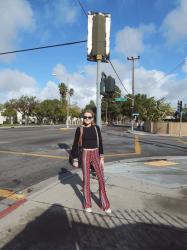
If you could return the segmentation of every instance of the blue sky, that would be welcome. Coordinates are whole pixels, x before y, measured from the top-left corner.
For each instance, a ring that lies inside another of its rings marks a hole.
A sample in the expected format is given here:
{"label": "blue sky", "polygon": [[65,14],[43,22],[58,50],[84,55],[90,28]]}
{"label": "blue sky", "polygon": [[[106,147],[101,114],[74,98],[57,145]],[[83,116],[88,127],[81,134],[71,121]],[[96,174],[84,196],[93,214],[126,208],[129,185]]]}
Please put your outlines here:
{"label": "blue sky", "polygon": [[[183,103],[187,103],[187,31],[186,27],[187,21],[187,0],[85,0],[80,0],[86,11],[94,11],[111,13],[110,53],[112,62],[129,93],[131,92],[131,63],[126,60],[127,56],[141,56],[140,60],[136,62],[135,75],[135,93],[142,93],[159,98],[163,97],[175,107],[178,99],[183,100]],[[24,94],[37,96],[41,100],[46,99],[59,98],[58,83],[62,81],[67,83],[75,89],[75,94],[71,101],[82,107],[92,99],[95,100],[96,84],[96,63],[87,61],[86,57],[87,49],[87,43],[77,45],[40,50],[0,56],[0,98],[2,103],[12,98],[17,98]],[[0,52],[43,46],[87,39],[87,19],[80,7],[77,0],[0,0],[0,8],[2,13],[0,25]],[[110,64],[102,63],[102,70],[116,78]],[[118,86],[122,89],[123,95],[127,94],[117,80]],[[51,76],[54,72],[58,76]]]}

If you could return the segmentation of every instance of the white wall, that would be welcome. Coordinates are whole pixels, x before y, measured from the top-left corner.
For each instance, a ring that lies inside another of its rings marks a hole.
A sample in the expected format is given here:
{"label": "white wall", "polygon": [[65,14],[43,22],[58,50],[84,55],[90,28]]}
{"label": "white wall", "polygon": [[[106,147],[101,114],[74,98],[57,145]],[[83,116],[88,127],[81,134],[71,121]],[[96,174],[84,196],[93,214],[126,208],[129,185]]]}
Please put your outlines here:
{"label": "white wall", "polygon": [[0,124],[2,125],[6,120],[6,116],[2,116],[2,114],[4,111],[5,110],[1,110],[0,113]]}

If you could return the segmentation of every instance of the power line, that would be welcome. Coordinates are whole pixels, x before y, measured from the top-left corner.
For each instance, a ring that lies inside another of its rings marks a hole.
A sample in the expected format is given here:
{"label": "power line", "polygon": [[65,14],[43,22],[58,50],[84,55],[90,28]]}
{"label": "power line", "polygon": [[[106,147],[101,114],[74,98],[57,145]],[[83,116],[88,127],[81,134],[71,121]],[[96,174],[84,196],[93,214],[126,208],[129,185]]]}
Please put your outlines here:
{"label": "power line", "polygon": [[64,46],[72,45],[76,44],[83,43],[87,42],[87,40],[82,40],[80,41],[69,42],[67,43],[57,44],[45,46],[30,48],[26,49],[18,50],[3,52],[0,53],[0,57],[2,55],[5,55],[15,53],[30,51],[44,49],[57,47]]}
{"label": "power line", "polygon": [[[127,93],[128,95],[129,93],[125,87],[118,74],[113,65],[111,61],[109,59],[110,64],[116,75],[118,79]],[[132,100],[133,99],[127,96],[127,98]]]}
{"label": "power line", "polygon": [[160,82],[162,80],[168,76],[168,75],[172,73],[185,62],[185,59],[183,59],[180,63],[175,66],[172,70],[167,73],[165,74],[167,75],[165,75],[159,79],[156,83]]}
{"label": "power line", "polygon": [[78,3],[85,15],[87,18],[87,14],[83,6],[79,0],[77,0]]}

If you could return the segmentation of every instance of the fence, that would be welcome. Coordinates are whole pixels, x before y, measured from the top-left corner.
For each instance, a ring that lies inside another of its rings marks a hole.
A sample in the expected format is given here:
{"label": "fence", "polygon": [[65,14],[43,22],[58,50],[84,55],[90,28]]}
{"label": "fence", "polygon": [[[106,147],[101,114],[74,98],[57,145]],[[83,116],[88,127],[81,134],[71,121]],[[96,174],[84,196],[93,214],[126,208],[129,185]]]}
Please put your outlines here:
{"label": "fence", "polygon": [[162,134],[166,134],[176,136],[180,135],[183,136],[187,136],[187,122],[181,122],[183,123],[177,122],[156,122],[146,121],[144,125],[144,131],[149,132],[155,134],[157,133]]}

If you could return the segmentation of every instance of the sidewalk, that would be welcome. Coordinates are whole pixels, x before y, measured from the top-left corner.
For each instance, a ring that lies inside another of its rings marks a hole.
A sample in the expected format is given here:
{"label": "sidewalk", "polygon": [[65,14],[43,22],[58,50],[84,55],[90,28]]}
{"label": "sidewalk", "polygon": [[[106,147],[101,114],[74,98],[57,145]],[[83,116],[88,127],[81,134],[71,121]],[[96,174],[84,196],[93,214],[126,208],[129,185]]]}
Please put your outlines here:
{"label": "sidewalk", "polygon": [[[97,249],[158,250],[182,250],[187,248],[187,157],[170,157],[164,162],[154,158],[154,160],[150,158],[121,161],[110,163],[106,163],[105,170],[106,187],[108,196],[111,203],[112,213],[108,215],[99,208],[98,189],[98,185],[97,180],[91,179],[93,213],[87,213],[82,209],[83,197],[81,190],[82,180],[81,170],[68,171],[64,174],[49,179],[33,187],[33,192],[28,196],[26,201],[19,207],[0,220],[0,249],[4,250],[13,249],[30,249],[34,250],[43,249],[64,249],[69,250],[73,249],[88,250]],[[156,166],[160,163],[162,167]]]}

